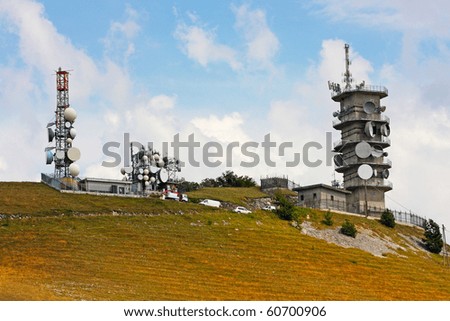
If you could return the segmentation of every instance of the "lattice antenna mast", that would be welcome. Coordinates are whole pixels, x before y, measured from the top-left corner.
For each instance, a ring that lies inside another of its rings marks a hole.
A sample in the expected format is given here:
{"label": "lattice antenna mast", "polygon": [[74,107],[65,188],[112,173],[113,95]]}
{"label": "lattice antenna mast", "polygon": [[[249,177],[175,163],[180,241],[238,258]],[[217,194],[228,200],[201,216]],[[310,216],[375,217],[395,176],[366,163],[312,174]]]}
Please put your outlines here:
{"label": "lattice antenna mast", "polygon": [[56,157],[55,162],[55,177],[60,178],[69,176],[69,171],[68,169],[69,165],[66,161],[65,158],[68,148],[67,138],[69,129],[65,125],[65,120],[64,113],[65,109],[69,107],[69,71],[63,71],[60,67],[56,73],[57,98],[56,119],[56,149],[57,155],[64,155],[64,157]]}
{"label": "lattice antenna mast", "polygon": [[349,45],[347,44],[345,44],[345,69],[344,78],[345,88],[346,90],[351,89],[352,85],[350,84],[353,82],[352,75],[350,72],[350,66],[351,62],[349,58]]}

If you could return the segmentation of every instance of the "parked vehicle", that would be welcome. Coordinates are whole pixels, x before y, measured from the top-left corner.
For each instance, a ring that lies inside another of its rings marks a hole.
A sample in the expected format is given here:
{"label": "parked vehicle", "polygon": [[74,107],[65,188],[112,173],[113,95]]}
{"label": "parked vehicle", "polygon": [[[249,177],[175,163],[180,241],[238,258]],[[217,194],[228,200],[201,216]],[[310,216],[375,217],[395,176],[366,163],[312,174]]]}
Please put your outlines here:
{"label": "parked vehicle", "polygon": [[204,199],[204,200],[199,203],[199,204],[203,205],[208,206],[219,208],[221,205],[221,203],[219,201],[215,200],[208,199]]}
{"label": "parked vehicle", "polygon": [[252,212],[244,207],[240,206],[236,207],[233,211],[237,213],[246,214],[248,214],[252,213]]}
{"label": "parked vehicle", "polygon": [[188,196],[185,194],[181,194],[181,199],[179,199],[183,202],[188,202]]}
{"label": "parked vehicle", "polygon": [[268,211],[272,211],[276,210],[276,207],[272,205],[268,205],[264,207],[261,209]]}

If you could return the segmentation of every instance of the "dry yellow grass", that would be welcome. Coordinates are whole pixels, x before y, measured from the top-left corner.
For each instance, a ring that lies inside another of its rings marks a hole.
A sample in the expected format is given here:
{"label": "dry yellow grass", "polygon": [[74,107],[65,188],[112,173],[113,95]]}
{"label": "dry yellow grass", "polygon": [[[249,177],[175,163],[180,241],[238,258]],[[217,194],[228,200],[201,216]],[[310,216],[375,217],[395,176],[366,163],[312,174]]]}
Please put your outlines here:
{"label": "dry yellow grass", "polygon": [[[107,212],[92,211],[95,215],[72,215],[66,216],[28,213],[29,219],[0,220],[0,300],[450,300],[450,283],[449,268],[444,268],[438,256],[422,252],[402,251],[401,256],[389,255],[385,258],[378,258],[360,250],[342,248],[307,236],[270,213],[257,211],[250,215],[242,215],[220,210],[214,210],[197,205],[172,202],[160,203],[156,200],[145,200],[155,204],[154,209],[159,208],[161,216],[150,212],[145,216],[148,204],[135,216],[120,215],[113,216],[109,207],[98,199],[86,196],[86,202],[96,203],[98,208],[107,207]],[[411,227],[400,226],[393,232],[377,222],[351,216],[354,223],[401,242],[397,233],[420,235],[420,231]],[[311,210],[309,219],[319,227],[323,213]],[[141,203],[122,199],[121,207],[137,209]],[[175,214],[184,205],[188,210],[183,215]],[[33,185],[37,194],[46,187]],[[344,218],[339,215],[335,215],[336,224]]]}

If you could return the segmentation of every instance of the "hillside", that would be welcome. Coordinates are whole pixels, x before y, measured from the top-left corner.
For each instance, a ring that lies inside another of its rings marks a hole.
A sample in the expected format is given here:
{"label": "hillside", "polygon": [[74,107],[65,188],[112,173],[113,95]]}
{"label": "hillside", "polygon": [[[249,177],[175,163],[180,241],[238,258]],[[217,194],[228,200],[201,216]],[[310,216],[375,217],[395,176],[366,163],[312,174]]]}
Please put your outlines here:
{"label": "hillside", "polygon": [[[422,237],[422,229],[399,225],[392,231],[376,221],[354,216],[334,214],[335,224],[331,229],[321,224],[323,212],[307,209],[298,209],[304,219],[301,229],[277,218],[274,214],[258,210],[249,215],[236,214],[225,210],[151,198],[141,199],[64,194],[38,183],[0,183],[0,245],[0,300],[450,300],[450,269],[443,266],[441,257],[423,251],[411,241]],[[375,255],[367,251],[350,247],[346,248],[320,239],[321,233],[330,233],[346,219],[350,219],[361,232],[397,245],[388,252]],[[191,197],[205,197],[200,193],[207,193],[212,198],[226,197],[229,202],[246,202],[253,197],[261,197],[258,191],[243,189],[226,191],[219,189],[199,191]]]}

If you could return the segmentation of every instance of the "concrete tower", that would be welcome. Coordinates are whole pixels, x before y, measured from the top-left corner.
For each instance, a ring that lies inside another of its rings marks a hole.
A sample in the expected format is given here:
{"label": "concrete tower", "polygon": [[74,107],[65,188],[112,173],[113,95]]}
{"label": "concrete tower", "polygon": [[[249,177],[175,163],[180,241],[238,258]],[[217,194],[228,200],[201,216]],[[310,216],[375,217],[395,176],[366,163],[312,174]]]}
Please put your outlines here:
{"label": "concrete tower", "polygon": [[364,213],[368,215],[380,215],[385,208],[385,197],[384,193],[392,189],[392,184],[387,180],[392,163],[386,157],[385,149],[391,145],[388,137],[390,133],[390,119],[382,113],[385,111],[386,107],[381,105],[381,100],[388,95],[388,90],[384,87],[367,85],[363,82],[354,86],[349,67],[350,63],[349,56],[349,45],[345,44],[346,70],[344,74],[344,89],[338,84],[329,82],[329,87],[332,92],[332,99],[340,104],[339,110],[332,115],[338,118],[333,121],[333,127],[341,132],[341,140],[334,143],[334,152],[338,153],[334,156],[335,170],[343,175],[345,189],[352,192],[346,196],[347,211],[357,213]]}

